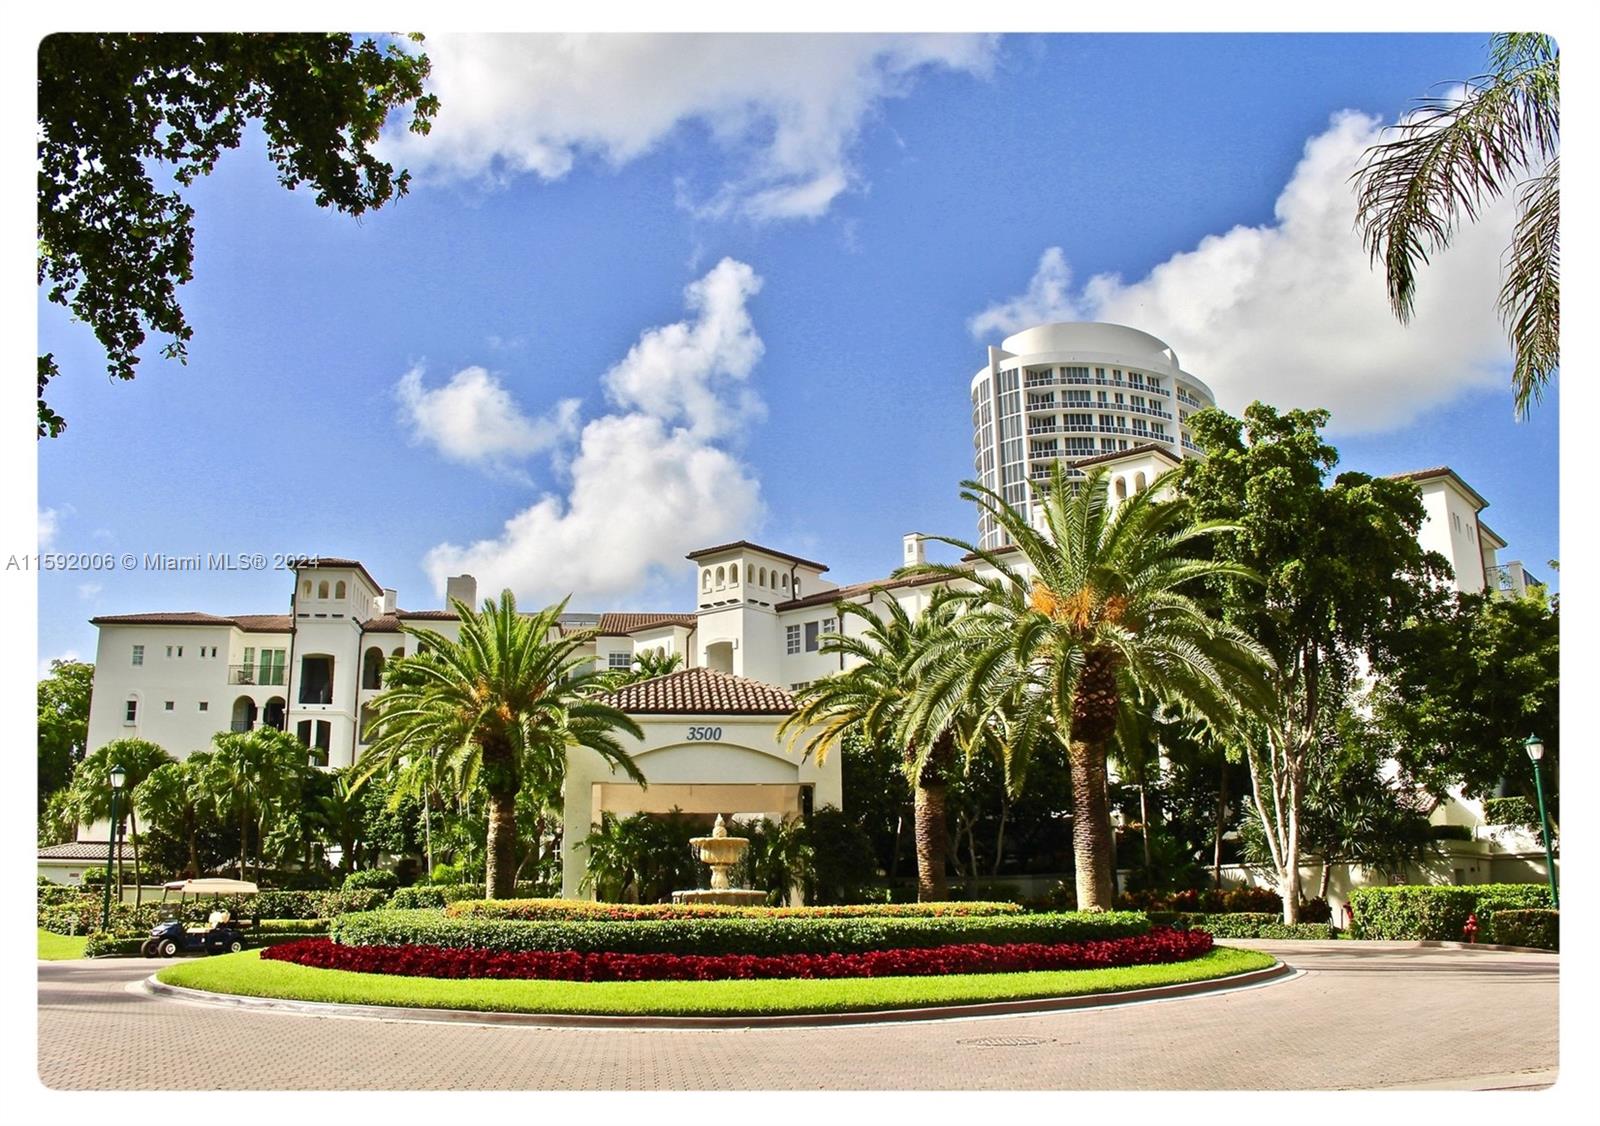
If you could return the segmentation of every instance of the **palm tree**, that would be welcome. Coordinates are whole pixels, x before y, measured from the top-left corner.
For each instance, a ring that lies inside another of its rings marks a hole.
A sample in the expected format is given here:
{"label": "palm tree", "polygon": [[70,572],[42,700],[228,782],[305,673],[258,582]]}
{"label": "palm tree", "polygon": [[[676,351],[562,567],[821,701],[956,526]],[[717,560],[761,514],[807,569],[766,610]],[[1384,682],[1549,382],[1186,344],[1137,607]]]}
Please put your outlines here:
{"label": "palm tree", "polygon": [[364,796],[360,791],[360,779],[353,766],[332,771],[326,790],[311,800],[311,820],[325,837],[338,845],[341,853],[339,869],[344,874],[355,868],[365,822]]}
{"label": "palm tree", "polygon": [[1021,557],[1015,566],[1007,556],[949,539],[995,573],[929,563],[910,570],[962,580],[952,589],[951,602],[966,611],[923,673],[933,695],[946,698],[959,686],[959,699],[943,706],[1009,711],[1007,745],[1023,754],[1047,731],[1066,741],[1071,782],[1078,907],[1087,910],[1111,908],[1114,848],[1109,819],[1106,763],[1125,700],[1144,696],[1217,713],[1241,699],[1250,674],[1269,660],[1256,641],[1210,615],[1192,592],[1211,579],[1252,577],[1247,568],[1190,554],[1202,538],[1233,528],[1222,522],[1189,523],[1181,504],[1158,499],[1176,484],[1174,471],[1112,508],[1104,469],[1093,470],[1081,484],[1068,480],[1059,462],[1040,508],[1044,528],[1038,529],[994,492],[970,480],[962,493],[994,519]]}
{"label": "palm tree", "polygon": [[211,753],[200,751],[183,760],[158,766],[133,790],[131,796],[134,807],[153,825],[185,841],[189,855],[185,873],[190,879],[200,875],[197,841],[198,830],[206,799],[203,795],[201,780],[211,758]]}
{"label": "palm tree", "polygon": [[1354,177],[1358,185],[1357,220],[1374,263],[1383,262],[1391,307],[1402,322],[1412,314],[1418,266],[1447,247],[1461,218],[1474,223],[1487,202],[1514,191],[1519,215],[1507,253],[1499,305],[1514,351],[1513,387],[1517,414],[1523,417],[1559,365],[1559,49],[1550,35],[1506,32],[1491,40],[1491,73],[1470,80],[1462,98],[1425,98],[1418,113],[1393,128],[1399,137],[1370,148]]}
{"label": "palm tree", "polygon": [[[922,614],[914,617],[891,596],[881,614],[869,603],[836,603],[842,632],[822,636],[819,651],[854,658],[854,665],[797,690],[797,707],[778,729],[793,742],[804,737],[804,753],[817,753],[819,763],[839,740],[851,734],[873,745],[895,745],[902,749],[902,769],[913,788],[919,901],[947,900],[946,854],[948,845],[946,810],[949,775],[955,764],[959,733],[956,714],[930,720],[920,673],[924,660],[939,647],[952,625],[951,604],[941,590]],[[844,630],[844,622],[852,617],[862,620],[861,631],[853,636]]]}
{"label": "palm tree", "polygon": [[244,880],[251,825],[256,829],[255,870],[260,873],[262,845],[268,812],[291,794],[296,792],[309,755],[305,746],[293,736],[263,725],[247,733],[222,732],[213,736],[213,750],[200,775],[201,788],[222,816],[236,815],[240,829],[239,878]]}
{"label": "palm tree", "polygon": [[[121,766],[126,775],[125,786],[127,794],[119,800],[119,823],[126,817],[132,842],[137,903],[142,902],[142,885],[137,815],[131,793],[160,767],[175,762],[174,757],[159,745],[145,739],[127,738],[108,742],[83,759],[75,770],[71,784],[71,800],[77,820],[86,824],[110,816],[109,774],[113,766]],[[119,824],[110,826],[114,840],[119,836]],[[118,850],[119,893],[121,864]]]}
{"label": "palm tree", "polygon": [[599,681],[582,649],[596,637],[593,629],[563,632],[559,622],[566,600],[531,615],[519,614],[511,591],[505,590],[498,603],[486,601],[481,612],[452,599],[461,624],[457,641],[425,628],[406,627],[421,645],[416,656],[395,658],[388,666],[386,691],[376,705],[377,736],[364,757],[363,776],[398,769],[401,760],[439,749],[443,766],[466,790],[481,780],[490,802],[486,839],[488,896],[501,899],[513,895],[516,872],[516,797],[526,784],[543,793],[559,792],[569,746],[587,747],[643,785],[644,777],[612,733],[619,729],[641,739],[643,733],[624,713],[595,699],[591,690]]}

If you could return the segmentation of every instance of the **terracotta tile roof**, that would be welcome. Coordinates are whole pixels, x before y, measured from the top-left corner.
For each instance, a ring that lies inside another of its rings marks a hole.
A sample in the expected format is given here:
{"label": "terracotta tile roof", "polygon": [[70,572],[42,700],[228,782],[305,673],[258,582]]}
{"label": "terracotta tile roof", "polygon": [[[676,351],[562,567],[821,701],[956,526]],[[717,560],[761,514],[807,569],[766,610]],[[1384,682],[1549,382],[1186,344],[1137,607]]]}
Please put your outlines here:
{"label": "terracotta tile roof", "polygon": [[233,620],[240,630],[247,632],[290,632],[293,626],[291,615],[249,614],[247,615],[235,615]]}
{"label": "terracotta tile roof", "polygon": [[1418,481],[1444,477],[1451,478],[1466,493],[1474,500],[1479,510],[1489,506],[1489,502],[1466,482],[1449,466],[1437,466],[1411,471],[1391,474],[1387,475],[1389,479],[1400,479]]}
{"label": "terracotta tile roof", "polygon": [[[68,843],[42,847],[37,850],[37,859],[97,861],[105,862],[108,854],[108,842],[68,842]],[[125,841],[120,845],[121,857],[124,861],[131,861],[133,857],[131,845]]]}
{"label": "terracotta tile roof", "polygon": [[777,604],[775,608],[778,612],[831,604],[838,601],[866,595],[875,589],[889,590],[938,583],[946,581],[945,575],[924,575],[893,577],[858,583],[830,590],[819,592]]}
{"label": "terracotta tile roof", "polygon": [[826,565],[787,553],[758,545],[746,540],[740,540],[695,551],[684,557],[690,560],[696,560],[709,555],[736,549],[748,549],[824,572],[828,570]]}
{"label": "terracotta tile roof", "polygon": [[696,627],[698,619],[693,613],[629,613],[610,612],[601,615],[598,625],[599,634],[607,636],[621,636],[648,629],[671,625],[692,629]]}
{"label": "terracotta tile roof", "polygon": [[1141,443],[1126,450],[1112,451],[1075,460],[1072,464],[1078,468],[1106,463],[1151,453],[1159,454],[1176,465],[1181,463],[1181,459],[1166,446],[1155,443]]}
{"label": "terracotta tile roof", "polygon": [[350,568],[359,571],[373,589],[381,591],[382,587],[372,576],[358,559],[319,555],[305,559],[292,569],[297,573],[301,570],[309,570],[321,567],[334,568]]}
{"label": "terracotta tile roof", "polygon": [[693,668],[634,683],[599,698],[604,702],[629,714],[785,715],[793,711],[795,704],[790,692],[774,685],[705,668]]}
{"label": "terracotta tile roof", "polygon": [[185,612],[158,612],[115,615],[101,615],[90,619],[90,625],[186,625],[235,627],[248,632],[289,632],[291,625],[290,615],[268,615],[254,614],[222,616],[202,612],[189,611]]}

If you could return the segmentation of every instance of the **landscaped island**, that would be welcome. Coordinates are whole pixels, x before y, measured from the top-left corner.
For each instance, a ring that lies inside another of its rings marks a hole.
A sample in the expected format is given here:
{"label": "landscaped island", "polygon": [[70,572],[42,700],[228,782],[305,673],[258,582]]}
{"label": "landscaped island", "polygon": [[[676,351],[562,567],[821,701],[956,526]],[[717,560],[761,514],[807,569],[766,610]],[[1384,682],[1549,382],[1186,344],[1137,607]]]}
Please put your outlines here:
{"label": "landscaped island", "polygon": [[560,900],[460,901],[445,908],[359,912],[336,918],[327,937],[292,942],[263,952],[172,966],[157,976],[166,984],[235,994],[360,1004],[572,1014],[723,1015],[853,1011],[1090,994],[1213,979],[1271,966],[1271,956],[1215,947],[1207,931],[1154,927],[1142,912],[1025,913],[1010,903],[964,903],[804,908],[623,906]]}

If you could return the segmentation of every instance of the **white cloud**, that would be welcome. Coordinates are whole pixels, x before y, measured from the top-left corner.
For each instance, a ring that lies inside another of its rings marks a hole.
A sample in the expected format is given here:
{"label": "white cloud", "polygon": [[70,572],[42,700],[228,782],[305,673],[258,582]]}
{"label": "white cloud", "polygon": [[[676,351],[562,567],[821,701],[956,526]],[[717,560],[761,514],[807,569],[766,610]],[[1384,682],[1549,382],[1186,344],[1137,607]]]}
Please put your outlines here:
{"label": "white cloud", "polygon": [[422,385],[422,369],[416,366],[401,377],[395,389],[403,420],[409,426],[413,440],[431,445],[450,460],[508,473],[512,462],[546,450],[575,434],[579,399],[562,399],[545,418],[531,419],[524,414],[499,379],[482,367],[474,366],[457,371],[443,387],[428,389]]}
{"label": "white cloud", "polygon": [[462,546],[445,542],[428,552],[423,565],[439,592],[450,574],[472,573],[486,597],[509,586],[526,606],[541,605],[572,593],[585,606],[632,591],[651,580],[687,571],[686,551],[746,534],[761,515],[760,485],[748,468],[716,442],[736,437],[741,426],[759,414],[761,404],[744,382],[763,351],[746,308],[762,281],[746,264],[726,259],[684,290],[689,319],[644,331],[625,357],[604,375],[603,382],[616,411],[585,423],[569,468],[571,483],[567,496],[546,495],[506,520],[498,536]]}
{"label": "white cloud", "polygon": [[79,598],[84,601],[92,601],[105,590],[103,584],[96,582],[79,583],[76,589]]}
{"label": "white cloud", "polygon": [[1471,388],[1505,386],[1509,349],[1495,310],[1501,259],[1515,217],[1509,199],[1490,205],[1477,224],[1460,228],[1453,246],[1420,272],[1415,317],[1404,326],[1389,311],[1381,272],[1373,270],[1354,224],[1355,206],[1350,174],[1382,128],[1378,119],[1349,111],[1335,115],[1328,129],[1308,140],[1301,160],[1277,199],[1274,223],[1207,236],[1192,250],[1176,254],[1134,282],[1111,274],[1094,275],[1074,294],[1066,258],[1057,246],[1045,251],[1025,294],[990,306],[968,322],[975,336],[1003,333],[1052,319],[1109,321],[1144,329],[1173,346],[1185,368],[1209,384],[1224,408],[1235,411],[1258,398],[1282,407],[1329,406],[1337,428],[1345,432],[1394,428]]}
{"label": "white cloud", "polygon": [[686,123],[696,124],[741,167],[731,182],[711,187],[700,211],[762,219],[815,218],[859,178],[850,156],[863,124],[883,99],[907,94],[918,72],[942,68],[986,75],[993,61],[997,41],[991,36],[935,35],[855,35],[611,34],[571,35],[430,35],[425,46],[433,68],[429,86],[441,97],[441,111],[426,138],[399,131],[384,137],[384,154],[426,180],[463,179],[503,182],[522,173],[557,180],[588,156],[619,167],[654,149]]}
{"label": "white cloud", "polygon": [[38,547],[42,551],[51,549],[58,534],[61,514],[56,508],[43,508],[38,510],[37,517],[37,535]]}

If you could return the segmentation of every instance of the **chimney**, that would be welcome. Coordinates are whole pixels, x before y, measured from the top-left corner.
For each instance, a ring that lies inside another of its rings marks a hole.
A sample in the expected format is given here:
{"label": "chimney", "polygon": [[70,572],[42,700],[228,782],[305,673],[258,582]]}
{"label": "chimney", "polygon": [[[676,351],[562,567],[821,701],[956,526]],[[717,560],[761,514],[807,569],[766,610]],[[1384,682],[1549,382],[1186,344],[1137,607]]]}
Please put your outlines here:
{"label": "chimney", "polygon": [[387,615],[395,613],[397,606],[397,591],[393,588],[383,588],[381,604],[381,610],[382,614]]}
{"label": "chimney", "polygon": [[477,609],[477,593],[476,580],[471,574],[447,577],[446,598],[447,608],[451,600],[458,600],[464,603],[473,610]]}
{"label": "chimney", "polygon": [[919,532],[906,533],[903,539],[903,555],[902,566],[909,567],[926,563],[925,544],[925,537]]}

